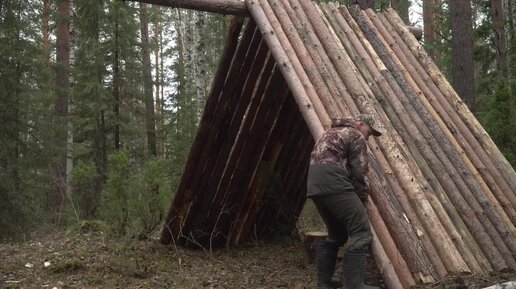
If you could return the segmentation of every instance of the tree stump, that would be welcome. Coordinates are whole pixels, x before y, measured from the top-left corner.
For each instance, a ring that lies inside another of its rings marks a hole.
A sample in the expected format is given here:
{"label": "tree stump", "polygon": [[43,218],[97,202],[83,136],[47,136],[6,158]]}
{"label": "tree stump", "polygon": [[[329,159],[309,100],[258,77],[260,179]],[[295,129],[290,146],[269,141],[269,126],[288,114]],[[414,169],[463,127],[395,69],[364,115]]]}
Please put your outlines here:
{"label": "tree stump", "polygon": [[317,244],[322,240],[327,237],[327,233],[322,231],[311,231],[309,232],[305,232],[303,242],[305,251],[307,258],[309,264],[313,264],[315,261]]}

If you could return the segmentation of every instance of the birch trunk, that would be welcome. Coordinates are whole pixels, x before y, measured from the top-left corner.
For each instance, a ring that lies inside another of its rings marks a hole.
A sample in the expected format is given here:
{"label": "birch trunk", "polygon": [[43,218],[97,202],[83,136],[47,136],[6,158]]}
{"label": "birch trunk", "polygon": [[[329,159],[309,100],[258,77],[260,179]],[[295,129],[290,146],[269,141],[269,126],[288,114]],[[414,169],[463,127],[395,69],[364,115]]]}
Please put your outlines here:
{"label": "birch trunk", "polygon": [[440,0],[423,0],[423,12],[424,34],[424,41],[426,49],[433,60],[436,61],[441,57],[438,54],[438,49],[435,48],[438,42],[440,29],[439,12],[440,14]]}
{"label": "birch trunk", "polygon": [[197,12],[192,10],[185,10],[184,12],[185,16],[182,21],[184,34],[183,35],[183,43],[185,79],[184,86],[185,90],[184,98],[187,106],[188,138],[192,139],[194,135],[195,131],[193,130],[193,126],[198,123],[199,117],[198,113],[199,109],[199,100],[196,96],[196,73],[197,69],[196,62],[196,52],[195,41],[196,27],[195,25],[197,17]]}
{"label": "birch trunk", "polygon": [[[72,123],[68,122],[67,125],[66,159],[66,190],[67,196],[71,197],[72,191],[72,185],[71,181],[74,163],[73,160],[73,141],[74,143],[73,127]],[[75,52],[73,42],[73,40],[70,40],[70,62],[73,67],[75,60]],[[68,113],[73,114],[74,105],[73,104],[73,100],[71,96],[69,96],[68,107]],[[74,78],[72,74],[70,76],[70,84],[74,84]],[[77,213],[74,207],[75,214],[78,219]],[[72,36],[74,33],[74,31],[71,31]],[[69,29],[73,30],[73,26]]]}
{"label": "birch trunk", "polygon": [[194,37],[193,41],[194,47],[195,74],[196,96],[196,101],[199,103],[197,111],[198,117],[199,119],[205,102],[207,92],[206,89],[207,80],[206,61],[206,56],[205,33],[204,34],[205,26],[205,20],[206,16],[204,12],[195,12],[196,17],[195,20]]}

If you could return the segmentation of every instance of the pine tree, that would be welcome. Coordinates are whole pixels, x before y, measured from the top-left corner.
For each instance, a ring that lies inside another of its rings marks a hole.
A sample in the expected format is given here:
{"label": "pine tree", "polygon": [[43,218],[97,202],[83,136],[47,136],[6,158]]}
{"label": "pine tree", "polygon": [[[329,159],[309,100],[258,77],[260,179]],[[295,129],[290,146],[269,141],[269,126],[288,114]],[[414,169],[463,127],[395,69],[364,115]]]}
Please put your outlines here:
{"label": "pine tree", "polygon": [[362,9],[374,8],[374,1],[372,0],[357,0],[356,2],[360,7]]}
{"label": "pine tree", "polygon": [[391,0],[391,4],[392,8],[396,10],[404,22],[404,23],[409,24],[410,24],[409,17],[409,13],[410,1],[408,0]]}
{"label": "pine tree", "polygon": [[140,3],[140,19],[141,35],[142,57],[142,71],[144,91],[145,117],[145,123],[147,139],[147,150],[149,156],[157,156],[156,140],[154,106],[152,75],[152,71],[150,56],[150,51],[149,28],[148,30],[149,20],[148,13],[146,4]]}
{"label": "pine tree", "polygon": [[475,111],[475,106],[474,75],[473,50],[473,44],[472,15],[471,4],[469,0],[454,0],[450,2],[450,8],[452,27],[452,61],[453,87],[468,106],[470,110]]}
{"label": "pine tree", "polygon": [[510,76],[508,63],[514,50],[508,49],[507,45],[510,41],[504,38],[511,34],[504,33],[510,27],[510,16],[506,13],[502,13],[499,9],[506,5],[502,2],[493,1],[488,5],[478,5],[478,12],[481,20],[475,30],[476,47],[474,51],[478,77],[476,90],[479,100],[478,115],[481,122],[500,149],[512,164],[516,166],[516,156],[514,152],[516,128],[516,97],[513,92],[516,86],[516,80]]}
{"label": "pine tree", "polygon": [[61,218],[68,189],[66,187],[67,182],[66,177],[66,151],[68,123],[68,113],[70,81],[70,34],[69,25],[71,8],[69,0],[58,0],[57,5],[56,32],[56,97],[54,103],[54,126],[55,132],[54,139],[53,168],[54,184],[56,189],[54,198],[52,200],[56,217],[55,222],[57,226],[61,225]]}
{"label": "pine tree", "polygon": [[493,30],[493,36],[497,67],[503,74],[507,74],[507,58],[506,45],[507,43],[505,37],[506,37],[505,30],[505,20],[502,8],[502,4],[501,0],[492,0],[490,4],[490,15],[492,20]]}
{"label": "pine tree", "polygon": [[51,74],[42,53],[41,20],[39,3],[25,0],[21,1],[2,1],[0,12],[0,76],[0,135],[0,240],[12,240],[24,237],[26,233],[30,232],[36,219],[46,218],[44,205],[48,204],[47,199],[50,194],[54,195],[55,190],[48,185],[52,183],[51,175],[48,169],[50,162],[48,151],[52,137],[50,128],[52,95],[50,81]]}
{"label": "pine tree", "polygon": [[440,30],[440,22],[441,12],[440,14],[441,0],[423,0],[423,7],[424,41],[425,47],[431,57],[435,61],[440,58],[438,53],[439,51],[438,47]]}
{"label": "pine tree", "polygon": [[76,57],[74,71],[74,103],[76,107],[74,114],[74,122],[77,144],[80,149],[75,157],[79,161],[88,164],[93,164],[96,169],[93,181],[93,192],[82,192],[77,187],[77,193],[73,200],[77,203],[80,218],[90,218],[94,216],[99,202],[101,190],[107,174],[107,140],[106,135],[107,91],[104,85],[104,78],[106,77],[105,60],[106,49],[101,43],[105,16],[103,6],[104,0],[75,0],[76,10],[76,15],[74,23],[76,32]]}

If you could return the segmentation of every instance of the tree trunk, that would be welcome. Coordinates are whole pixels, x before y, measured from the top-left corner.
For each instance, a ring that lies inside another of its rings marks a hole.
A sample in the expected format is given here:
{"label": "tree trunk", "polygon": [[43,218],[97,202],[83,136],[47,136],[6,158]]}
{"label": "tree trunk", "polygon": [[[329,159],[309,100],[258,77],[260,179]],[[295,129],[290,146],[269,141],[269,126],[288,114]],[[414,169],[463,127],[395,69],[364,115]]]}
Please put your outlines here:
{"label": "tree trunk", "polygon": [[491,8],[491,16],[491,21],[493,26],[494,46],[496,61],[498,69],[503,75],[506,75],[507,63],[507,55],[506,51],[507,51],[506,45],[505,22],[504,14],[502,8],[502,4],[501,0],[490,0]]}
{"label": "tree trunk", "polygon": [[162,49],[162,41],[161,28],[159,19],[161,11],[160,7],[156,5],[152,5],[153,13],[154,37],[155,47],[154,51],[155,69],[155,111],[156,133],[156,148],[159,155],[162,155],[163,147],[162,143],[162,139],[161,110],[161,90],[163,85],[162,81],[161,83],[162,75],[161,76],[163,65],[160,66],[160,53]]}
{"label": "tree trunk", "polygon": [[391,4],[392,8],[396,10],[399,15],[402,19],[404,23],[408,25],[410,24],[409,17],[409,12],[410,0],[391,0]]}
{"label": "tree trunk", "polygon": [[184,88],[182,97],[185,105],[183,109],[185,116],[185,125],[184,127],[186,130],[188,142],[193,139],[194,131],[194,126],[198,121],[198,117],[197,113],[198,109],[198,100],[195,95],[196,75],[196,69],[194,55],[195,51],[194,42],[195,26],[196,11],[188,10],[185,11],[186,17],[182,20],[183,28],[183,50],[184,68],[185,76],[183,86]]}
{"label": "tree trunk", "polygon": [[226,15],[249,16],[249,12],[245,6],[244,2],[240,0],[129,0],[144,3],[155,4],[170,7],[188,9],[209,12],[222,14]]}
{"label": "tree trunk", "polygon": [[515,59],[516,55],[516,46],[514,34],[514,30],[516,26],[516,1],[512,0],[501,0],[501,12],[503,13],[504,29],[503,33],[504,33],[506,53],[506,61],[507,75],[507,79],[512,79],[513,70],[512,65]]}
{"label": "tree trunk", "polygon": [[[142,72],[143,76],[145,113],[145,123],[147,139],[147,160],[157,156],[156,125],[152,76],[152,71],[150,51],[149,30],[149,17],[147,7],[147,5],[140,3],[140,23],[142,47],[142,60],[143,68]],[[141,235],[145,236],[149,234],[153,231],[161,220],[162,216],[161,210],[159,204],[159,185],[153,184],[151,188],[150,187],[151,193],[150,198],[147,202],[150,214],[148,221],[143,224],[143,231]]]}
{"label": "tree trunk", "polygon": [[119,61],[120,63],[119,54],[120,49],[119,44],[119,24],[118,19],[119,18],[115,17],[114,30],[114,40],[113,63],[113,103],[114,123],[114,146],[117,150],[120,149],[121,144],[120,141],[120,78]]}
{"label": "tree trunk", "polygon": [[358,4],[360,8],[364,10],[370,8],[374,8],[374,1],[372,0],[355,0],[355,3],[353,4]]}
{"label": "tree trunk", "polygon": [[196,17],[194,27],[194,38],[193,42],[194,48],[194,57],[196,96],[196,102],[198,103],[197,110],[198,119],[199,119],[203,109],[207,92],[206,89],[207,78],[206,63],[206,54],[205,35],[204,31],[205,27],[205,20],[206,16],[204,12],[195,12]]}
{"label": "tree trunk", "polygon": [[161,152],[164,158],[165,150],[165,139],[163,129],[163,119],[162,115],[163,109],[163,102],[165,98],[165,71],[164,67],[165,63],[165,56],[163,51],[165,45],[163,41],[163,29],[160,27],[158,35],[159,39],[159,47],[160,63],[159,61],[160,67],[160,80],[159,78],[160,88],[159,101],[157,100],[159,104],[157,121],[157,127],[158,135],[157,139],[159,142],[158,148],[159,146],[161,148]]}
{"label": "tree trunk", "polygon": [[436,48],[437,43],[438,43],[440,27],[439,15],[440,11],[439,7],[441,6],[440,0],[423,0],[423,14],[424,36],[424,41],[426,49],[431,57],[435,61],[439,58],[438,51]]}
{"label": "tree trunk", "polygon": [[142,49],[143,76],[144,90],[145,116],[145,121],[147,140],[147,151],[149,156],[156,156],[157,154],[156,142],[155,121],[154,108],[153,89],[151,67],[149,43],[148,18],[146,4],[140,4],[140,17]]}
{"label": "tree trunk", "polygon": [[43,1],[42,14],[42,46],[46,58],[48,51],[49,53],[49,20],[50,16],[49,5],[49,0],[45,0]]}
{"label": "tree trunk", "polygon": [[473,50],[472,12],[470,0],[455,0],[450,2],[450,9],[452,25],[452,70],[453,86],[459,95],[468,106],[470,110],[474,112],[475,108],[474,73]]}
{"label": "tree trunk", "polygon": [[54,104],[54,127],[55,131],[54,140],[54,156],[53,173],[56,191],[55,190],[54,206],[56,214],[56,224],[61,226],[61,214],[66,194],[66,154],[67,132],[68,99],[69,91],[69,72],[70,40],[69,21],[70,13],[70,4],[68,0],[60,0],[57,4],[56,35],[56,98]]}

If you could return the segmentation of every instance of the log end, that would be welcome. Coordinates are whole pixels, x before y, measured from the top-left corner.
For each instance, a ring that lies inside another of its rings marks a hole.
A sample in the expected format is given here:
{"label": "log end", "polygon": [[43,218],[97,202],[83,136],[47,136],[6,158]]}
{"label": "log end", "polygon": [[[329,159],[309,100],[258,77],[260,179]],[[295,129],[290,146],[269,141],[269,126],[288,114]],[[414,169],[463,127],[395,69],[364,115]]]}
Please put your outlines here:
{"label": "log end", "polygon": [[315,261],[316,252],[316,248],[319,242],[320,241],[327,237],[327,233],[322,231],[312,231],[308,232],[304,232],[304,238],[303,243],[308,263],[312,265]]}

